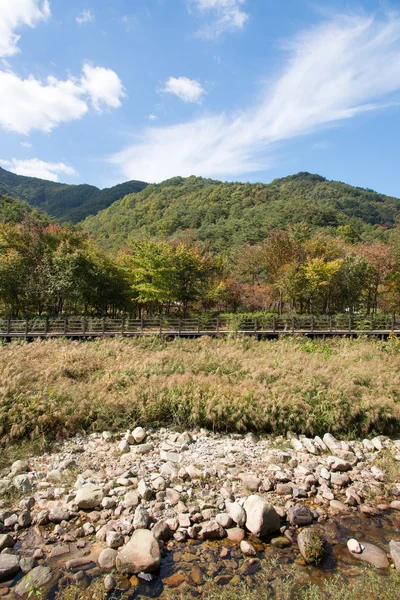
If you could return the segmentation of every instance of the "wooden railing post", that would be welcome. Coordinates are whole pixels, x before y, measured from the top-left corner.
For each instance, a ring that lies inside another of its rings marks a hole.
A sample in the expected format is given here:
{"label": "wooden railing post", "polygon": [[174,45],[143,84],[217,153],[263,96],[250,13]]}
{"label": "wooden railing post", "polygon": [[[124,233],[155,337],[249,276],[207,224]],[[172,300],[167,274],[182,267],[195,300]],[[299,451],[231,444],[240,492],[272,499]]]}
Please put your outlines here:
{"label": "wooden railing post", "polygon": [[160,316],[159,332],[161,336],[162,334],[162,316]]}
{"label": "wooden railing post", "polygon": [[292,317],[292,334],[296,333],[295,332],[295,317]]}
{"label": "wooden railing post", "polygon": [[121,335],[124,335],[125,329],[125,317],[123,316],[121,320]]}
{"label": "wooden railing post", "polygon": [[11,320],[10,316],[7,320],[7,335],[10,335],[11,327]]}
{"label": "wooden railing post", "polygon": [[47,316],[46,315],[45,322],[45,327],[44,332],[47,336],[48,333],[49,327],[49,321]]}
{"label": "wooden railing post", "polygon": [[197,323],[197,331],[199,335],[200,332],[200,318],[198,318]]}
{"label": "wooden railing post", "polygon": [[352,316],[353,315],[349,314],[349,332],[351,335],[352,331]]}
{"label": "wooden railing post", "polygon": [[333,329],[333,319],[331,315],[329,321],[330,332],[332,333]]}
{"label": "wooden railing post", "polygon": [[102,332],[101,330],[103,337],[105,334],[105,317],[102,317]]}
{"label": "wooden railing post", "polygon": [[82,322],[82,328],[83,336],[87,335],[86,334],[86,319],[87,318],[83,317]]}
{"label": "wooden railing post", "polygon": [[143,315],[141,315],[141,318],[140,331],[143,336],[145,323]]}
{"label": "wooden railing post", "polygon": [[217,321],[216,328],[217,334],[219,334],[220,326],[220,319],[218,315],[217,317]]}
{"label": "wooden railing post", "polygon": [[276,317],[273,317],[273,332],[276,333]]}
{"label": "wooden railing post", "polygon": [[258,321],[256,317],[254,320],[254,332],[257,333],[258,329]]}
{"label": "wooden railing post", "polygon": [[182,319],[183,318],[179,317],[179,326],[178,326],[179,328],[178,333],[179,331],[179,335],[181,335],[182,327]]}
{"label": "wooden railing post", "polygon": [[68,329],[68,318],[66,317],[64,321],[64,335],[67,335]]}
{"label": "wooden railing post", "polygon": [[311,331],[313,334],[314,330],[314,317],[315,316],[311,315]]}

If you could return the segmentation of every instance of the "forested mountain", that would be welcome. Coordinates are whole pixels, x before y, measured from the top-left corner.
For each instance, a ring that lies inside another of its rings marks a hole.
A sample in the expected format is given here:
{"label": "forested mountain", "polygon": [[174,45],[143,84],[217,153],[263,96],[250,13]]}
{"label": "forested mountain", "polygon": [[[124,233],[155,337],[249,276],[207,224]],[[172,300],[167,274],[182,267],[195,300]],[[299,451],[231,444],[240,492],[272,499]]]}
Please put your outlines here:
{"label": "forested mountain", "polygon": [[99,211],[106,208],[119,199],[129,194],[133,194],[144,189],[147,184],[140,181],[129,181],[119,185],[101,190],[94,186],[88,185],[72,185],[53,182],[36,178],[17,175],[0,167],[0,193],[13,197],[17,197],[42,210],[62,221],[70,221],[74,223],[84,219],[89,215],[95,214]]}
{"label": "forested mountain", "polygon": [[44,223],[49,223],[51,219],[48,215],[31,207],[28,203],[22,200],[9,197],[3,194],[0,187],[0,223],[20,223],[27,214]]}
{"label": "forested mountain", "polygon": [[150,185],[138,194],[130,194],[94,216],[89,217],[81,224],[85,230],[95,235],[101,245],[105,248],[115,250],[135,239],[163,236],[200,241],[213,251],[221,251],[248,243],[261,242],[274,229],[290,228],[296,238],[300,238],[322,229],[334,235],[341,227],[348,225],[348,231],[359,239],[368,240],[384,239],[386,230],[393,227],[400,210],[400,200],[368,190],[328,180],[318,175],[299,173],[267,184],[257,183],[227,183],[192,176],[188,178],[176,177],[156,185]]}

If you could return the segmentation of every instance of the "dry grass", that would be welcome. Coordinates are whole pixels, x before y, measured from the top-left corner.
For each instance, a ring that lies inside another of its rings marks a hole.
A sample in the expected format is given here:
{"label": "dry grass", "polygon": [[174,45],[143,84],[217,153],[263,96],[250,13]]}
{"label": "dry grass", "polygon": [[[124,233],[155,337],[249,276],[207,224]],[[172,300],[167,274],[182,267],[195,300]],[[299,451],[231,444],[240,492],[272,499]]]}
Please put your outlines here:
{"label": "dry grass", "polygon": [[147,339],[114,339],[83,342],[55,340],[8,344],[0,347],[0,443],[28,439],[50,439],[72,434],[80,430],[124,429],[138,423],[147,426],[170,424],[179,428],[200,426],[223,431],[241,431],[256,430],[278,434],[291,430],[311,435],[320,434],[328,430],[340,436],[360,436],[397,433],[400,428],[400,345],[398,341],[381,342],[337,339],[325,343],[299,339],[259,342],[250,338],[218,340],[203,338],[196,340],[177,339],[171,342],[151,338]]}

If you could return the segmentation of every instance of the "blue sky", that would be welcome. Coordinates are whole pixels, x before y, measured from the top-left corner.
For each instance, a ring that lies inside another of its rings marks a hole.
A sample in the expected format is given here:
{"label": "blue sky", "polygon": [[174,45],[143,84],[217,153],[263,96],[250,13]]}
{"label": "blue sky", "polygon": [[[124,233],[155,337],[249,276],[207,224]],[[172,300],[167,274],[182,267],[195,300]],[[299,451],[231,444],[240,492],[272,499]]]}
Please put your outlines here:
{"label": "blue sky", "polygon": [[400,127],[400,3],[368,0],[359,2],[284,0],[67,0],[0,0],[0,165],[14,172],[73,183],[90,183],[104,188],[129,179],[159,181],[177,175],[203,175],[218,179],[267,182],[302,170],[394,195],[400,196],[398,134]]}

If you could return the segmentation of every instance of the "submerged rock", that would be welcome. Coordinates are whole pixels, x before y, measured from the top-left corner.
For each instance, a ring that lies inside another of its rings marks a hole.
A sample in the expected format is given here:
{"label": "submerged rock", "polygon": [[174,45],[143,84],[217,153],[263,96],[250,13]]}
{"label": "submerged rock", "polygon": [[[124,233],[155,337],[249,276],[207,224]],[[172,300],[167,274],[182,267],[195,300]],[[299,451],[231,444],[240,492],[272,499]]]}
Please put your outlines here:
{"label": "submerged rock", "polygon": [[363,541],[362,545],[363,549],[361,553],[353,552],[349,550],[350,554],[355,558],[363,561],[368,563],[375,567],[384,569],[389,567],[389,562],[386,553],[379,547],[369,543]]}

